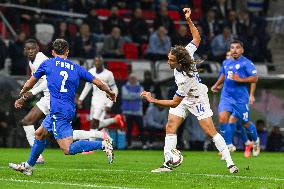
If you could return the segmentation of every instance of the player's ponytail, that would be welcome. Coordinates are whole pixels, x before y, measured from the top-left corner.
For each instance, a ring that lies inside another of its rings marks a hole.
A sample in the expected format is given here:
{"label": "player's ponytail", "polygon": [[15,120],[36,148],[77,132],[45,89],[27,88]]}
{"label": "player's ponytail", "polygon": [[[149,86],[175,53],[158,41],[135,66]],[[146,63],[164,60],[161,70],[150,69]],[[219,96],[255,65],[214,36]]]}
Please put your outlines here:
{"label": "player's ponytail", "polygon": [[172,47],[170,51],[172,55],[173,55],[176,57],[177,63],[181,65],[181,70],[186,73],[189,77],[193,77],[195,75],[192,73],[197,72],[197,70],[196,65],[203,62],[203,60],[198,59],[196,60],[192,58],[191,57],[188,52],[185,48],[186,47],[176,45],[175,47]]}
{"label": "player's ponytail", "polygon": [[55,53],[59,55],[64,55],[69,49],[69,45],[67,41],[63,39],[57,39],[52,43],[52,47]]}

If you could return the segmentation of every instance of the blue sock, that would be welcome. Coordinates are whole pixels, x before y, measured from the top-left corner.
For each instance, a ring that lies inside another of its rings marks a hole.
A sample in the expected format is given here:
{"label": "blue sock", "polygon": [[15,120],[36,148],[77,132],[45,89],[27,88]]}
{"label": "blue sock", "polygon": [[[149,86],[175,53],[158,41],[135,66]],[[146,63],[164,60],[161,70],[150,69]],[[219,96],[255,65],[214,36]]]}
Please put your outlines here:
{"label": "blue sock", "polygon": [[247,128],[248,132],[250,135],[253,141],[256,141],[258,137],[257,131],[255,125],[251,122],[250,121],[250,126]]}
{"label": "blue sock", "polygon": [[69,154],[72,155],[83,152],[94,151],[92,150],[102,149],[103,145],[102,147],[102,141],[90,141],[84,140],[80,140],[75,142],[74,142],[70,145],[69,150]]}
{"label": "blue sock", "polygon": [[44,151],[46,143],[46,139],[41,140],[35,139],[34,141],[34,145],[32,146],[29,158],[27,162],[30,166],[34,166],[35,165],[38,158],[43,151]]}
{"label": "blue sock", "polygon": [[227,130],[226,132],[228,136],[227,135],[228,139],[227,138],[228,142],[226,142],[227,146],[229,144],[233,144],[233,139],[236,129],[236,123],[228,123],[227,126]]}
{"label": "blue sock", "polygon": [[226,145],[232,144],[232,139],[231,126],[228,125],[230,124],[221,124],[220,127],[220,132],[224,139],[226,143]]}
{"label": "blue sock", "polygon": [[245,143],[249,140],[248,138],[246,129],[242,126],[241,125],[239,129],[240,131],[241,138],[244,144]]}

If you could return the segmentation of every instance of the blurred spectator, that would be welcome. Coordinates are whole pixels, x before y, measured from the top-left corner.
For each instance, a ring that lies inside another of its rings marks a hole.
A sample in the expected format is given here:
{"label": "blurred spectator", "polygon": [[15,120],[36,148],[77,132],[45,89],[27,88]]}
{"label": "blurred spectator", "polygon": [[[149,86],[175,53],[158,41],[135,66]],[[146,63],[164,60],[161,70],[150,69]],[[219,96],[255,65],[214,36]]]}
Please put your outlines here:
{"label": "blurred spectator", "polygon": [[86,13],[89,8],[94,6],[95,2],[96,1],[90,0],[68,0],[71,1],[73,4],[73,12],[80,13]]}
{"label": "blurred spectator", "polygon": [[111,9],[111,14],[107,20],[106,21],[104,25],[104,29],[106,34],[112,33],[111,32],[113,28],[114,27],[118,27],[120,30],[123,36],[124,35],[127,33],[127,28],[125,23],[121,17],[119,16],[118,7],[114,6]]}
{"label": "blurred spectator", "polygon": [[231,32],[230,28],[224,26],[223,33],[218,35],[214,37],[211,43],[211,47],[213,58],[212,56],[212,60],[216,61],[221,62],[225,59],[227,50],[230,48],[230,45],[233,40],[233,36],[231,33]]}
{"label": "blurred spectator", "polygon": [[151,104],[147,109],[146,113],[144,117],[145,124],[145,128],[148,132],[149,134],[147,139],[147,143],[149,142],[149,145],[147,144],[147,147],[152,149],[154,140],[156,137],[155,135],[160,132],[164,132],[164,129],[166,125],[167,121],[168,113],[168,109],[154,105]]}
{"label": "blurred spectator", "polygon": [[104,42],[102,49],[102,53],[104,57],[109,58],[124,58],[123,50],[124,40],[121,36],[121,33],[119,28],[118,27],[114,27],[112,30],[111,34],[105,37]]}
{"label": "blurred spectator", "polygon": [[128,78],[128,82],[126,84],[122,86],[122,107],[121,105],[122,112],[126,117],[127,129],[128,127],[127,134],[128,148],[132,148],[132,129],[134,125],[135,122],[138,127],[139,127],[140,134],[140,138],[142,142],[143,148],[146,148],[144,134],[143,121],[142,100],[140,96],[140,93],[144,90],[137,80],[136,76],[134,74],[130,74]]}
{"label": "blurred spectator", "polygon": [[220,24],[217,20],[216,18],[216,14],[214,10],[212,9],[210,9],[207,13],[206,18],[205,18],[201,21],[201,25],[205,35],[211,41],[213,37],[220,33],[221,27],[220,29]]}
{"label": "blurred spectator", "polygon": [[69,44],[71,46],[70,44],[74,41],[71,38],[71,36],[68,29],[68,24],[64,21],[60,21],[60,23],[59,21],[55,30],[54,37],[53,35],[53,40],[58,39],[56,38],[61,38],[66,40]]}
{"label": "blurred spectator", "polygon": [[4,68],[5,64],[5,60],[8,54],[8,51],[5,43],[0,36],[0,70],[2,70]]}
{"label": "blurred spectator", "polygon": [[83,23],[80,27],[80,32],[78,36],[76,37],[74,45],[74,56],[78,57],[87,58],[92,58],[96,56],[96,41],[95,37],[91,33],[89,25],[87,23]]}
{"label": "blurred spectator", "polygon": [[2,140],[0,144],[1,147],[7,147],[7,143],[8,131],[8,119],[6,113],[2,112],[0,112],[0,135]]}
{"label": "blurred spectator", "polygon": [[102,22],[98,17],[96,10],[96,8],[91,8],[86,19],[85,20],[86,24],[87,22],[88,24],[91,28],[91,32],[97,34],[102,34],[103,32],[103,26]]}
{"label": "blurred spectator", "polygon": [[216,11],[217,15],[216,15],[218,19],[222,20],[226,19],[226,17],[228,9],[226,2],[226,0],[217,0],[217,2],[214,8],[215,10],[216,8]]}
{"label": "blurred spectator", "polygon": [[20,32],[17,37],[16,41],[15,42],[11,41],[9,43],[8,52],[9,50],[9,55],[11,59],[11,75],[25,75],[27,74],[27,70],[28,62],[24,54],[24,43],[26,40],[26,35],[24,32]]}
{"label": "blurred spectator", "polygon": [[174,37],[176,31],[175,28],[174,24],[172,20],[168,15],[168,11],[167,7],[160,7],[160,10],[156,17],[155,21],[154,19],[154,23],[153,25],[155,30],[158,30],[162,25],[169,33],[167,34],[171,37]]}
{"label": "blurred spectator", "polygon": [[147,50],[146,49],[147,54],[146,57],[152,61],[163,60],[167,59],[167,55],[169,51],[171,46],[171,42],[170,38],[167,34],[167,30],[162,26],[160,26],[157,31],[152,33],[149,40],[149,44]]}
{"label": "blurred spectator", "polygon": [[[156,83],[154,82],[151,71],[149,70],[148,70],[144,72],[144,79],[142,83],[142,85],[145,91],[151,92],[151,93],[156,96],[154,97],[159,99],[162,98],[161,94],[161,90],[160,86]],[[148,108],[149,103],[146,101],[144,101],[143,106],[143,113],[145,113],[147,108]]]}
{"label": "blurred spectator", "polygon": [[206,59],[207,59],[209,54],[210,54],[211,49],[209,44],[210,44],[210,42],[208,36],[205,35],[201,26],[197,25],[197,28],[201,37],[202,40],[201,41],[196,52],[196,53],[200,58],[205,60]]}
{"label": "blurred spectator", "polygon": [[46,55],[50,57],[51,55],[51,51],[52,41],[55,31],[54,26],[51,24],[43,23],[39,23],[35,25],[35,29],[36,33],[35,36],[38,42],[40,48],[42,53],[43,52]]}
{"label": "blurred spectator", "polygon": [[278,126],[274,126],[272,129],[272,130],[268,138],[267,145],[267,150],[270,151],[280,151],[280,150],[282,146],[282,138],[283,138],[281,133],[280,131],[280,127]]}
{"label": "blurred spectator", "polygon": [[241,36],[244,32],[244,25],[242,24],[238,21],[236,11],[232,10],[231,9],[228,13],[228,17],[224,24],[226,26],[230,28],[232,33],[235,38],[237,38]]}
{"label": "blurred spectator", "polygon": [[214,8],[215,11],[217,3],[216,0],[202,0],[201,3],[203,12],[206,13]]}
{"label": "blurred spectator", "polygon": [[180,25],[180,26],[177,33],[176,33],[175,37],[172,38],[172,46],[178,45],[185,46],[189,43],[190,43],[191,40],[188,34],[187,27],[183,25]]}
{"label": "blurred spectator", "polygon": [[153,5],[154,7],[154,0],[140,0],[140,5],[141,9],[146,10],[153,10],[154,9]]}
{"label": "blurred spectator", "polygon": [[260,146],[261,150],[265,150],[267,145],[268,133],[264,120],[257,120],[256,123],[257,132],[260,140]]}
{"label": "blurred spectator", "polygon": [[142,16],[142,11],[140,8],[136,8],[134,14],[129,24],[130,35],[131,35],[133,42],[139,43],[140,44],[147,43],[148,39],[149,33],[148,25]]}

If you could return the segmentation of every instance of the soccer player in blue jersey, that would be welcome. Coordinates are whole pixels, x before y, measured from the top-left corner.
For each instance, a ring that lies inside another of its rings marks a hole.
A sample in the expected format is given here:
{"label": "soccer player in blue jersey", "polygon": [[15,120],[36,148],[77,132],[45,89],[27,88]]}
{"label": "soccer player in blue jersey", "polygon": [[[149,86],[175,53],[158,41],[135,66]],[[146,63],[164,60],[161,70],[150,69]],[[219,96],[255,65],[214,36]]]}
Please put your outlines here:
{"label": "soccer player in blue jersey", "polygon": [[[34,145],[32,146],[30,155],[28,160],[20,164],[9,163],[9,167],[24,174],[29,176],[32,175],[33,170],[32,168],[35,164],[37,159],[44,149],[48,132],[53,132],[54,136],[65,155],[72,155],[86,151],[90,151],[99,149],[103,149],[106,153],[108,157],[109,163],[112,163],[113,159],[112,145],[108,139],[101,141],[91,141],[81,140],[73,143],[73,132],[71,124],[73,118],[75,114],[75,92],[78,87],[80,79],[90,82],[97,86],[101,90],[106,92],[106,94],[112,101],[116,101],[116,95],[110,89],[97,78],[80,66],[67,59],[69,51],[69,45],[64,39],[56,39],[52,45],[53,49],[51,54],[55,57],[44,61],[30,79],[25,84],[20,93],[22,95],[34,86],[37,81],[44,75],[46,75],[48,88],[50,92],[50,113],[43,121],[41,126],[36,131]],[[15,107],[19,106],[16,102]]]}
{"label": "soccer player in blue jersey", "polygon": [[230,48],[231,55],[232,59],[228,59],[224,61],[221,70],[221,74],[217,82],[212,86],[211,90],[214,92],[218,92],[222,83],[224,84],[222,91],[219,105],[218,109],[220,126],[220,131],[223,135],[226,142],[229,146],[227,147],[233,147],[232,142],[232,128],[236,128],[236,122],[239,120],[242,124],[248,131],[251,135],[253,142],[253,155],[256,156],[260,153],[259,140],[256,128],[254,124],[249,119],[249,102],[250,100],[248,88],[250,83],[256,83],[258,79],[257,71],[253,63],[248,59],[243,56],[244,51],[243,44],[241,41],[236,40],[231,43]]}

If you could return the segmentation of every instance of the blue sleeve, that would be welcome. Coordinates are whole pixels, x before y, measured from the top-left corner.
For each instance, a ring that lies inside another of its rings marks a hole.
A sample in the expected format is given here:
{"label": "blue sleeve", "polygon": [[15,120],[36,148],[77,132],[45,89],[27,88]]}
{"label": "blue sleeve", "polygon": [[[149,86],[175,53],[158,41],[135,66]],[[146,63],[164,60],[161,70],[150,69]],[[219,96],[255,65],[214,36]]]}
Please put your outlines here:
{"label": "blue sleeve", "polygon": [[245,70],[249,78],[250,75],[251,76],[256,76],[257,75],[257,71],[255,66],[252,62],[248,61],[250,62],[247,62],[245,66]]}
{"label": "blue sleeve", "polygon": [[80,79],[82,79],[88,82],[92,82],[93,80],[94,78],[95,80],[95,76],[94,76],[84,68],[80,66],[78,66],[78,73],[80,77]]}
{"label": "blue sleeve", "polygon": [[39,66],[37,70],[33,75],[35,78],[39,79],[44,75],[46,75],[47,63],[45,63],[49,60],[44,61],[40,66]]}
{"label": "blue sleeve", "polygon": [[222,74],[225,75],[225,69],[224,68],[225,62],[224,60],[218,74],[218,79]]}

